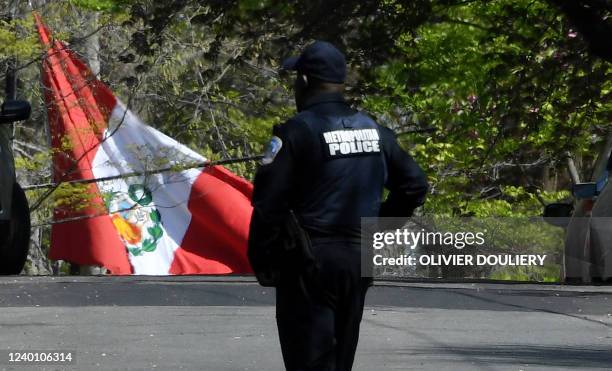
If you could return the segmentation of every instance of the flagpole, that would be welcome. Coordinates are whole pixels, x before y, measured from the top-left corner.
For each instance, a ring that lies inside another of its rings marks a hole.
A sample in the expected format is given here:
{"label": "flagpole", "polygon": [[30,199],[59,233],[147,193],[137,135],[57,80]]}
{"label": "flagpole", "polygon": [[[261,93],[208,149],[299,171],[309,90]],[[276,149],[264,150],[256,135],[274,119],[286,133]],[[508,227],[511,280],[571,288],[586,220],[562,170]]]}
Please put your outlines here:
{"label": "flagpole", "polygon": [[218,160],[214,161],[209,161],[187,165],[180,165],[146,171],[136,171],[107,177],[88,179],[82,179],[67,181],[56,183],[47,183],[34,185],[30,185],[22,187],[25,190],[32,190],[56,187],[62,184],[74,185],[77,184],[88,184],[126,178],[138,176],[144,176],[157,174],[167,172],[178,172],[190,169],[210,167],[213,166],[258,161],[264,156],[260,155],[257,155],[255,156],[250,156]]}

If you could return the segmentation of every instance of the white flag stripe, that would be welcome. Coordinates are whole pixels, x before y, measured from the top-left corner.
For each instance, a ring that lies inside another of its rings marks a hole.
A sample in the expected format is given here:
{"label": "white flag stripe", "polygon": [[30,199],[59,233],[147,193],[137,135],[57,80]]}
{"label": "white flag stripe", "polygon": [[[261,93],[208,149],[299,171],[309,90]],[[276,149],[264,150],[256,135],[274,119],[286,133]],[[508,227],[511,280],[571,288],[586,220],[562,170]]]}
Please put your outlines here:
{"label": "white flag stripe", "polygon": [[[111,210],[123,209],[122,205],[135,209],[113,216],[115,227],[130,252],[129,258],[135,274],[152,275],[167,275],[174,258],[174,253],[179,246],[191,221],[191,214],[187,208],[192,184],[202,171],[198,169],[190,169],[179,173],[166,173],[120,179],[99,184],[100,191],[112,200],[113,206]],[[166,167],[184,163],[203,162],[205,158],[157,130],[144,124],[119,102],[112,113],[105,137],[94,158],[93,171],[96,177],[102,177],[137,171]],[[151,196],[151,202],[146,204],[146,195],[140,189],[143,185]],[[158,224],[151,218],[151,214],[156,212],[162,217]],[[147,241],[152,242],[148,247],[154,250],[146,251]],[[161,237],[157,234],[160,229]],[[140,200],[144,205],[138,204]]]}

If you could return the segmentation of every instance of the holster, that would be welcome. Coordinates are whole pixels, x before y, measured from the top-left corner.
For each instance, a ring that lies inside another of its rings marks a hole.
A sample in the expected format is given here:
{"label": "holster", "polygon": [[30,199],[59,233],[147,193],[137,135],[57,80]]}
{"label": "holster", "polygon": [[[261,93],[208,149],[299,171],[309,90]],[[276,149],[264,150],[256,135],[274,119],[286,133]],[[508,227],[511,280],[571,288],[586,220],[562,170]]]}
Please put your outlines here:
{"label": "holster", "polygon": [[291,210],[287,218],[281,227],[281,237],[278,245],[270,254],[272,261],[266,269],[260,270],[255,272],[256,277],[261,286],[274,287],[278,286],[282,276],[294,275],[301,276],[306,275],[311,276],[316,268],[316,262],[313,254],[311,241],[308,234],[300,224],[295,214]]}

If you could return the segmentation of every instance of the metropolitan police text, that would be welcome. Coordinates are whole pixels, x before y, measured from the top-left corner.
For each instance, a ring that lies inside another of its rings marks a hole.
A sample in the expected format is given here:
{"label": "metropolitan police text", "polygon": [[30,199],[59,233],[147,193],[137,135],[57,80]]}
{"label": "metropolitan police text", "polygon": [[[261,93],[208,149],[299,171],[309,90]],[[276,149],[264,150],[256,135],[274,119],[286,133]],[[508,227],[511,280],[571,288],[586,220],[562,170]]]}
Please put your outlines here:
{"label": "metropolitan police text", "polygon": [[376,152],[380,152],[379,137],[379,132],[375,129],[357,129],[353,130],[337,130],[323,133],[324,139],[329,148],[329,155],[333,156],[340,155],[345,155]]}

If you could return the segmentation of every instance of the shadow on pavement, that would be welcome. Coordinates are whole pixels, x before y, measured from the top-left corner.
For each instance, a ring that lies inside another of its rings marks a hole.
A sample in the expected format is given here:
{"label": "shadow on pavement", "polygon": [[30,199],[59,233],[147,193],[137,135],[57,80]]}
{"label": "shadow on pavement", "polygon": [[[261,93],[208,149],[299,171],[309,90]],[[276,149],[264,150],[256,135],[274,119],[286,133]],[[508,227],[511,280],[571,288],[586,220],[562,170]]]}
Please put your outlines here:
{"label": "shadow on pavement", "polygon": [[569,367],[574,369],[597,368],[606,368],[612,366],[612,354],[609,348],[591,346],[587,348],[564,347],[529,345],[492,345],[488,346],[463,346],[441,347],[428,347],[424,348],[414,347],[394,351],[410,357],[418,356],[433,357],[450,357],[454,354],[462,358],[473,359],[478,359],[478,363],[500,365],[538,365],[550,367]]}

